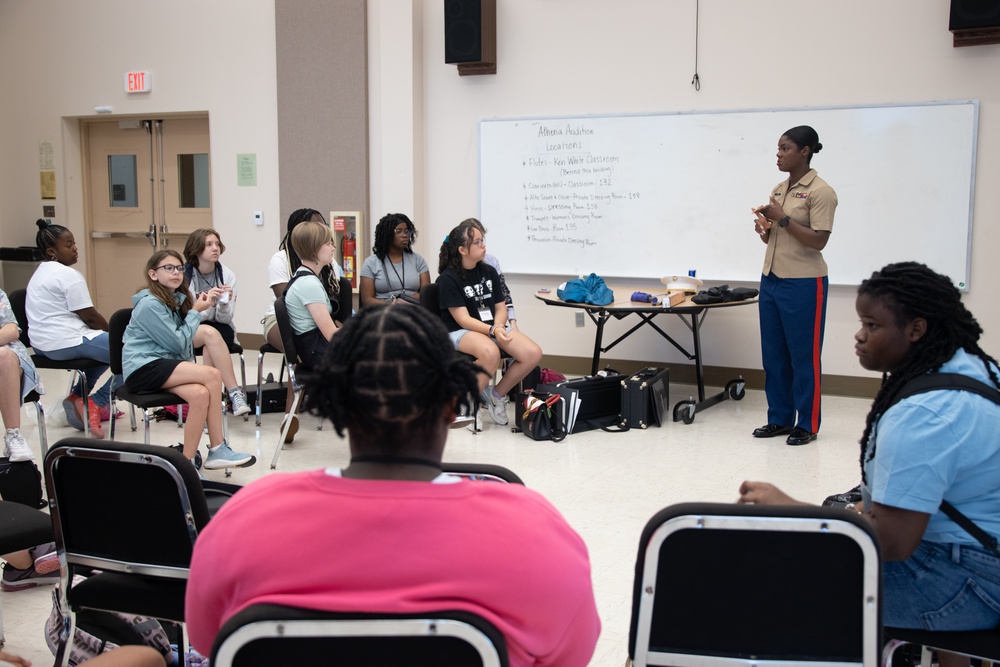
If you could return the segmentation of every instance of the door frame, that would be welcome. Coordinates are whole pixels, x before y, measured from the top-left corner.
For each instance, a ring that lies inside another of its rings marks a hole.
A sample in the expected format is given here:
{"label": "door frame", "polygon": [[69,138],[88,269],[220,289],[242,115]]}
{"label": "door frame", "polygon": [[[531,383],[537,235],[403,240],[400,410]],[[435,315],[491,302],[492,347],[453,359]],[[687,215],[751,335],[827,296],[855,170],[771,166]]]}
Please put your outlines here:
{"label": "door frame", "polygon": [[[94,257],[94,240],[90,234],[94,230],[92,184],[92,177],[89,165],[91,148],[89,126],[93,124],[115,122],[140,122],[149,120],[162,121],[185,119],[205,119],[209,126],[209,161],[211,165],[211,125],[208,111],[190,111],[188,112],[154,113],[91,116],[79,118],[77,126],[80,140],[80,161],[83,204],[83,233],[87,260],[86,267],[86,278],[89,285],[96,285],[96,263],[88,260]],[[214,202],[214,196],[211,191],[212,187],[212,180],[210,177],[210,201]]]}

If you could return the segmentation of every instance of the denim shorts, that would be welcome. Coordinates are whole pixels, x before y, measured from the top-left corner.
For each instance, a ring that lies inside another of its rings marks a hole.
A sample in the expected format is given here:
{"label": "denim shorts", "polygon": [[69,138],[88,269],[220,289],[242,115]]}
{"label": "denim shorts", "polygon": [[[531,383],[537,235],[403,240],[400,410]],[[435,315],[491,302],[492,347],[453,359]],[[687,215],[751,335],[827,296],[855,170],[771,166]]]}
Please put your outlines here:
{"label": "denim shorts", "polygon": [[[462,329],[458,329],[453,331],[449,332],[449,337],[457,351],[459,344],[464,335],[470,332],[470,330]],[[509,333],[511,330],[509,322],[505,326],[505,330]],[[496,338],[491,338],[491,339],[496,345]]]}
{"label": "denim shorts", "polygon": [[980,546],[934,543],[923,540],[912,555],[905,561],[883,563],[883,624],[890,627],[912,628],[934,631],[985,630],[995,628],[1000,622],[1000,559]]}

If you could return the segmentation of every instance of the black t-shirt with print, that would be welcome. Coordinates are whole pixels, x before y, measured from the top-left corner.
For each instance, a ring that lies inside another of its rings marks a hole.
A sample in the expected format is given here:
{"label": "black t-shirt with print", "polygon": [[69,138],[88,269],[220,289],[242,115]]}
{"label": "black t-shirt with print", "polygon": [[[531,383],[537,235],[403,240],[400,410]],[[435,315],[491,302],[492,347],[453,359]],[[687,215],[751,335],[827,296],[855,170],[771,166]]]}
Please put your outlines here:
{"label": "black t-shirt with print", "polygon": [[[473,269],[465,271],[464,281],[455,269],[450,267],[440,274],[436,282],[439,287],[439,303],[442,319],[449,331],[454,331],[462,328],[454,319],[448,309],[452,307],[465,307],[473,319],[485,321],[480,316],[480,308],[487,309],[492,319],[494,315],[496,303],[505,303],[500,287],[499,275],[493,267],[481,261]],[[491,319],[487,322],[491,325],[495,322]]]}

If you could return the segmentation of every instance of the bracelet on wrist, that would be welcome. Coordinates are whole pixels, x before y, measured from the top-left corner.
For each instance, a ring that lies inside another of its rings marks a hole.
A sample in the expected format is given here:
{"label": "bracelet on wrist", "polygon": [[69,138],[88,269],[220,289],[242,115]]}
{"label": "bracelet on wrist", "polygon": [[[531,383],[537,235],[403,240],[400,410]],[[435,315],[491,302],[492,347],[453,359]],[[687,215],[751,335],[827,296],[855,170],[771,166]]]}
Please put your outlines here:
{"label": "bracelet on wrist", "polygon": [[488,334],[489,337],[494,337],[494,334],[496,327],[495,325],[491,326],[490,326]]}

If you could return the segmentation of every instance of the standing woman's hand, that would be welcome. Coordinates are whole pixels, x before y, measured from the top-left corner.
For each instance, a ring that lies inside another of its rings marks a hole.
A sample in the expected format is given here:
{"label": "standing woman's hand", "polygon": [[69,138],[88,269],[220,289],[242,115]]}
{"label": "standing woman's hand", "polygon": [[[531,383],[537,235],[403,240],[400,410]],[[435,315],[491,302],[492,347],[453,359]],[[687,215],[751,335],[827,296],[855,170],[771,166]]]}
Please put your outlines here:
{"label": "standing woman's hand", "polygon": [[769,233],[773,223],[765,217],[756,209],[751,209],[755,214],[755,231],[765,243],[768,241]]}
{"label": "standing woman's hand", "polygon": [[754,209],[755,213],[762,215],[770,221],[775,222],[780,220],[786,215],[779,203],[771,196],[768,203]]}

